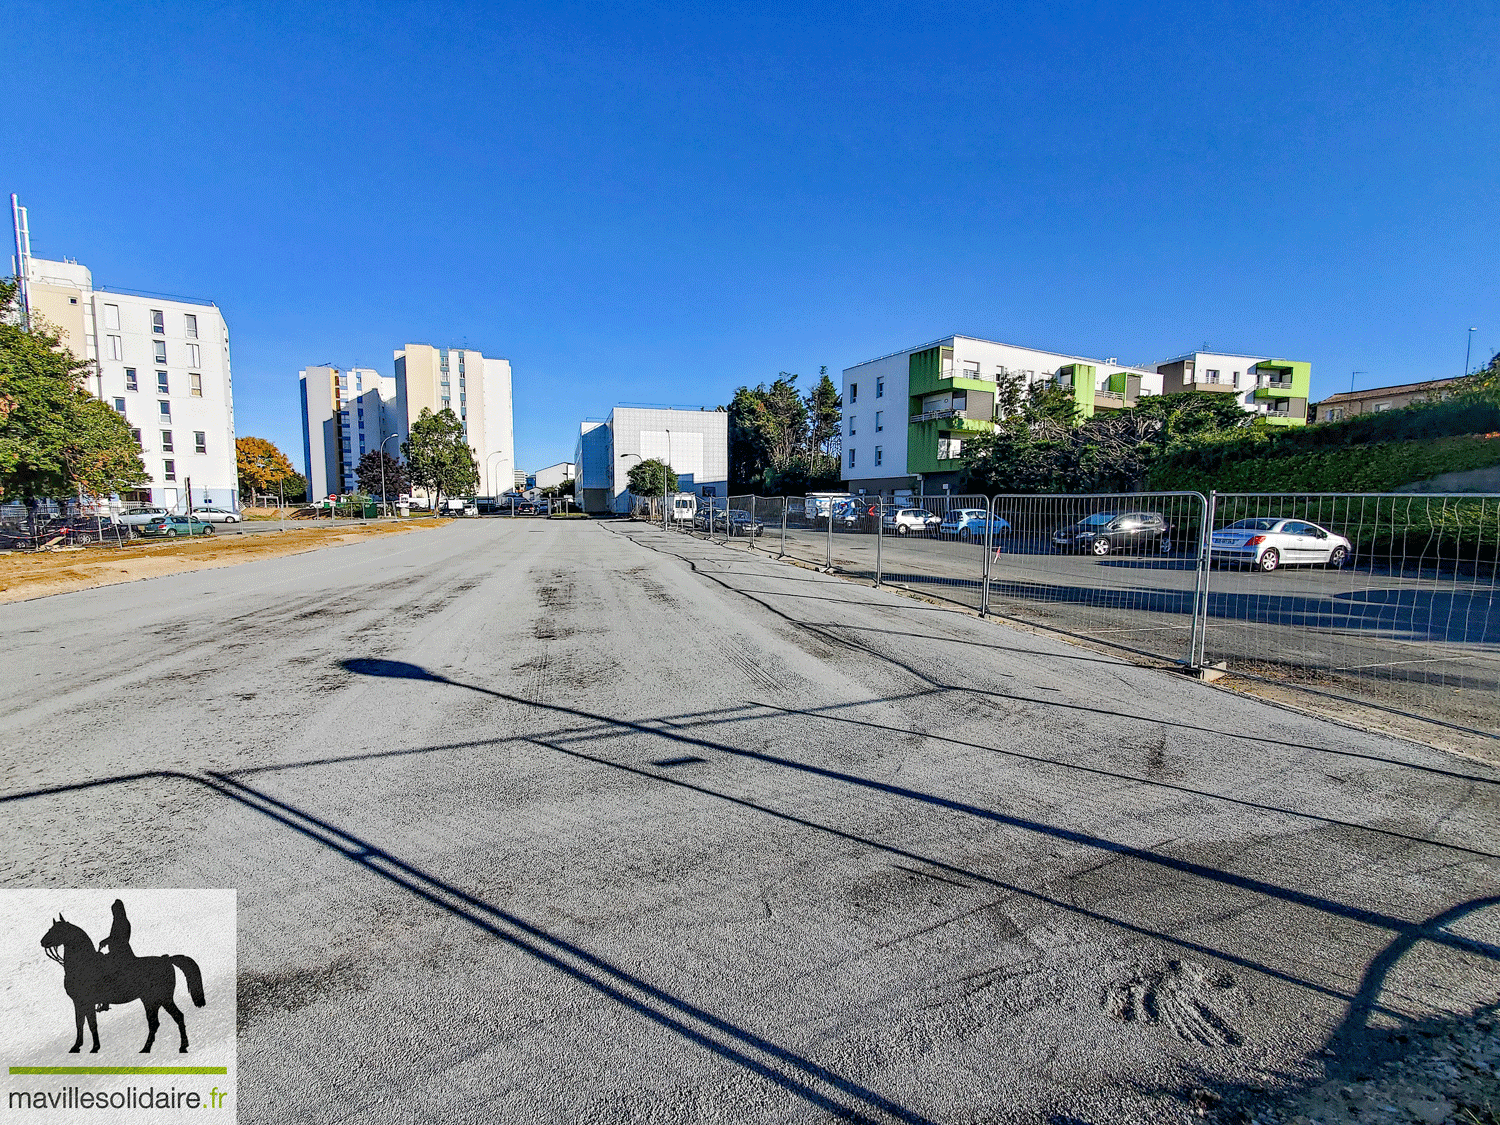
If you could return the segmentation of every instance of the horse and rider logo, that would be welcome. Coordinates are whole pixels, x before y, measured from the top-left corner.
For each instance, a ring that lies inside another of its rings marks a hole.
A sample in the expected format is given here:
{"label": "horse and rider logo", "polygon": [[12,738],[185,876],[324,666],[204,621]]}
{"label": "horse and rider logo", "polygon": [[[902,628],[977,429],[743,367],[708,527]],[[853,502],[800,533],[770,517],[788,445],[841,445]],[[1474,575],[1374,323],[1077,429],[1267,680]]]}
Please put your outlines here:
{"label": "horse and rider logo", "polygon": [[179,1026],[181,1053],[187,1053],[189,1042],[184,1014],[174,1001],[177,969],[182,971],[192,1003],[200,1008],[206,1005],[202,974],[196,960],[184,954],[137,956],[130,944],[131,925],[123,901],[117,898],[112,905],[113,921],[109,935],[96,946],[87,932],[59,914],[40,942],[47,956],[63,966],[63,987],[73,1004],[77,1037],[69,1053],[80,1052],[86,1023],[92,1037],[91,1054],[101,1050],[96,1015],[112,1006],[140,999],[145,1011],[148,1033],[142,1053],[150,1053],[157,1034],[162,1008]]}

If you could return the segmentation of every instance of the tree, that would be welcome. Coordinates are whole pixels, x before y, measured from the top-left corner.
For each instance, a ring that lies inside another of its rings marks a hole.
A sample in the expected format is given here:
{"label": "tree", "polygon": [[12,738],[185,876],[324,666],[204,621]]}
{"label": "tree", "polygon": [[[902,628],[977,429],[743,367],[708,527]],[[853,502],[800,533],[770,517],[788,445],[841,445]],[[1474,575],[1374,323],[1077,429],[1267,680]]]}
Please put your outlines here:
{"label": "tree", "polygon": [[139,447],[124,420],[87,392],[86,383],[93,366],[64,348],[58,333],[34,315],[29,329],[21,326],[17,282],[0,280],[0,497],[24,501],[34,530],[39,500],[72,498],[81,492],[100,497],[147,482]]}
{"label": "tree", "polygon": [[308,494],[308,484],[306,478],[299,474],[294,472],[291,476],[284,479],[280,485],[279,499],[289,502],[303,502],[309,499]]}
{"label": "tree", "polygon": [[799,490],[823,477],[837,480],[839,472],[841,416],[840,395],[823,367],[818,385],[804,397],[797,391],[798,374],[781,372],[773,383],[740,387],[728,407],[732,490],[739,491],[785,492],[789,488]]}
{"label": "tree", "polygon": [[259,493],[290,493],[287,484],[296,473],[288,457],[273,443],[266,439],[248,436],[236,439],[237,469],[241,494],[253,503]]}
{"label": "tree", "polygon": [[479,471],[473,452],[465,442],[463,425],[450,407],[435,413],[424,407],[419,417],[410,427],[410,440],[401,444],[411,485],[428,490],[432,494],[434,511],[440,510],[441,494],[459,495],[472,492],[478,487]]}
{"label": "tree", "polygon": [[387,502],[411,490],[406,465],[382,451],[369,451],[360,460],[356,468],[356,480],[361,491],[381,498]]}
{"label": "tree", "polygon": [[677,492],[678,480],[676,473],[666,463],[659,459],[638,461],[628,472],[627,478],[630,491],[639,498],[663,497],[664,493]]}

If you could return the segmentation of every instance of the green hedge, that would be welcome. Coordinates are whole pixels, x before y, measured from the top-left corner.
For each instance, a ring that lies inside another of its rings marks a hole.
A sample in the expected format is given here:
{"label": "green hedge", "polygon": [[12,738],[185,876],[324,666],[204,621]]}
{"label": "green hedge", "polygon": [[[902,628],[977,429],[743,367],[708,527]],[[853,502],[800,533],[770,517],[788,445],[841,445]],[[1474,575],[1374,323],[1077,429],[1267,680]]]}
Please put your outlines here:
{"label": "green hedge", "polygon": [[1474,435],[1423,440],[1394,441],[1305,452],[1278,441],[1249,441],[1242,439],[1213,455],[1201,447],[1188,455],[1171,455],[1154,465],[1150,480],[1152,489],[1236,492],[1388,492],[1414,482],[1427,480],[1445,473],[1485,468],[1500,464],[1500,435]]}

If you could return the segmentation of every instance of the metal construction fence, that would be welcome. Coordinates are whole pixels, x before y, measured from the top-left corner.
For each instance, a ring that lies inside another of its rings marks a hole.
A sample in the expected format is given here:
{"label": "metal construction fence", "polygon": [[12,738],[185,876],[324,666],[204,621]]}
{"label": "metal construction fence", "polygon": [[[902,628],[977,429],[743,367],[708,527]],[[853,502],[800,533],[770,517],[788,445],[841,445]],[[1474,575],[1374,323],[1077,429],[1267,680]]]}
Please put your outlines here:
{"label": "metal construction fence", "polygon": [[897,502],[876,496],[708,497],[662,521],[660,500],[638,502],[636,515],[685,533],[958,603],[986,614],[1038,625],[1193,668],[1220,667],[1233,673],[1361,702],[1493,735],[1500,735],[1500,496],[1468,494],[1251,494],[1160,492],[1075,495],[930,496]]}

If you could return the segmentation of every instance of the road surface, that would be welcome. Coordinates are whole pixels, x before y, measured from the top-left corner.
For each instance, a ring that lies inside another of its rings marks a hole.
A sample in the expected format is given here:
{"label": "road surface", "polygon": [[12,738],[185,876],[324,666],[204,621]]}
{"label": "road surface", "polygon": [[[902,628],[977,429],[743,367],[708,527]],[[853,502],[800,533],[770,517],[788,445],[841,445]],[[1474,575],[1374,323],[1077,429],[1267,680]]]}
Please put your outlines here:
{"label": "road surface", "polygon": [[1495,907],[1500,770],[1328,723],[928,604],[638,524],[477,520],[307,554],[1,606],[0,721],[6,746],[0,867],[6,886],[236,887],[239,891],[240,1121],[377,1122],[1190,1122],[1203,1097],[1292,1073],[1324,1046],[1357,1052],[1404,1020],[1473,1008],[1500,991],[1500,910]]}

